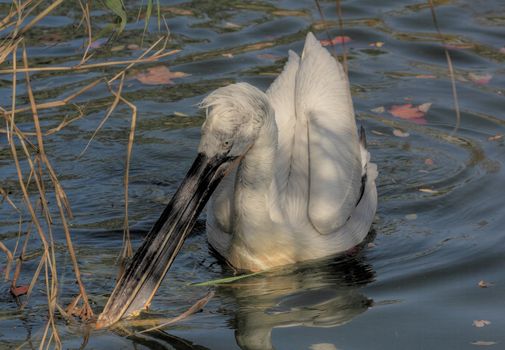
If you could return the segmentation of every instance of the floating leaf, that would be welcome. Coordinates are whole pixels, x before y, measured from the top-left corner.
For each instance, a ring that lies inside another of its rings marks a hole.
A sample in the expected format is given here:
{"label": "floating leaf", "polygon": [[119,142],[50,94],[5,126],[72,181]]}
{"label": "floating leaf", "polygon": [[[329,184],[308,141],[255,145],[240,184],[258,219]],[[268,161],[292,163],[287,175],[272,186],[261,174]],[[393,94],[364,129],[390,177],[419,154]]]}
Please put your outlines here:
{"label": "floating leaf", "polygon": [[405,219],[412,221],[412,220],[416,220],[417,218],[417,214],[413,213],[414,214],[409,214],[405,215]]}
{"label": "floating leaf", "polygon": [[282,58],[281,56],[265,53],[267,54],[258,54],[257,57],[261,59],[265,59],[275,61],[280,59]]}
{"label": "floating leaf", "polygon": [[435,75],[427,74],[419,74],[421,75],[416,75],[415,78],[422,79],[435,79],[436,77]]}
{"label": "floating leaf", "polygon": [[407,132],[403,132],[402,130],[398,129],[394,129],[393,131],[393,135],[395,136],[404,138],[409,136],[411,135]]}
{"label": "floating leaf", "polygon": [[419,111],[426,113],[428,112],[432,105],[433,104],[429,102],[421,104],[417,107]]}
{"label": "floating leaf", "polygon": [[352,39],[348,36],[337,36],[329,40],[326,39],[320,40],[321,45],[323,46],[327,46],[341,44],[346,43],[352,41]]}
{"label": "floating leaf", "polygon": [[177,7],[165,7],[164,10],[173,14],[185,16],[192,16],[194,15],[193,11],[189,10],[190,9],[185,9]]}
{"label": "floating leaf", "polygon": [[410,104],[398,105],[394,105],[387,111],[392,115],[399,118],[409,120],[417,124],[425,125],[427,122],[424,118],[426,112],[424,110],[432,105],[427,103],[418,106],[414,106]]}
{"label": "floating leaf", "polygon": [[474,326],[478,328],[481,328],[491,324],[491,322],[487,320],[474,320],[473,323]]}
{"label": "floating leaf", "polygon": [[304,11],[291,10],[287,10],[281,9],[283,10],[276,10],[271,12],[272,15],[279,16],[296,16],[300,17],[307,16],[307,13],[303,12]]}
{"label": "floating leaf", "polygon": [[336,346],[334,344],[328,343],[316,343],[318,344],[313,344],[308,348],[311,350],[337,350]]}
{"label": "floating leaf", "polygon": [[424,164],[427,165],[431,166],[434,165],[434,161],[430,158],[428,158],[424,160]]}
{"label": "floating leaf", "polygon": [[378,48],[382,48],[380,47],[384,46],[385,43],[380,41],[372,43],[371,43],[368,45],[374,47]]}
{"label": "floating leaf", "polygon": [[161,65],[153,67],[147,69],[147,72],[143,73],[138,73],[135,78],[144,84],[149,85],[170,84],[174,84],[173,79],[182,78],[190,75],[183,72],[173,72],[169,70],[165,65]]}
{"label": "floating leaf", "polygon": [[503,138],[503,135],[499,134],[496,135],[488,137],[488,141],[497,141]]}
{"label": "floating leaf", "polygon": [[419,191],[425,193],[435,194],[439,192],[438,191],[427,188],[420,188]]}
{"label": "floating leaf", "polygon": [[372,112],[377,113],[383,113],[385,112],[385,108],[384,106],[381,106],[371,109]]}
{"label": "floating leaf", "polygon": [[491,341],[476,341],[471,343],[472,345],[481,346],[491,346],[497,344],[497,342]]}
{"label": "floating leaf", "polygon": [[28,293],[29,286],[27,285],[23,285],[19,286],[15,286],[17,287],[11,286],[10,291],[13,296],[18,297],[22,295],[24,295]]}
{"label": "floating leaf", "polygon": [[[479,280],[478,286],[481,288],[487,288],[493,286],[493,283],[482,280],[480,282]],[[480,225],[483,226],[485,225]]]}
{"label": "floating leaf", "polygon": [[468,78],[473,82],[478,85],[485,85],[489,83],[493,76],[490,74],[489,73],[479,74],[471,72],[471,73],[468,74]]}
{"label": "floating leaf", "polygon": [[118,45],[113,47],[109,50],[112,52],[115,52],[124,50],[125,48],[125,46],[123,45]]}
{"label": "floating leaf", "polygon": [[224,27],[228,29],[237,30],[241,28],[241,26],[235,23],[231,22],[225,22],[224,25]]}

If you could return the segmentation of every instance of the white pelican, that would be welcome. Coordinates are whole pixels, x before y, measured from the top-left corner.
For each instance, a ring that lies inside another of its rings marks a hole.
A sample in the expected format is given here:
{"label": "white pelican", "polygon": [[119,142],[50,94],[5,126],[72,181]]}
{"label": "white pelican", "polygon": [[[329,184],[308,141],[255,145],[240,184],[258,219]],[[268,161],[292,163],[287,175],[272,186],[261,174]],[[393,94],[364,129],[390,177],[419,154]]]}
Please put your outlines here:
{"label": "white pelican", "polygon": [[377,174],[376,164],[370,163],[363,130],[358,135],[347,77],[341,66],[320,44],[313,34],[308,33],[301,58],[290,50],[288,61],[283,71],[266,93],[246,83],[233,84],[216,90],[203,100],[202,106],[207,111],[197,157],[176,193],[121,276],[98,321],[97,327],[106,326],[149,305],[163,278],[201,211],[210,197],[207,216],[208,242],[231,264],[240,269],[256,271],[305,260],[316,259],[348,250],[361,242],[369,231],[377,207],[377,195],[375,181]]}

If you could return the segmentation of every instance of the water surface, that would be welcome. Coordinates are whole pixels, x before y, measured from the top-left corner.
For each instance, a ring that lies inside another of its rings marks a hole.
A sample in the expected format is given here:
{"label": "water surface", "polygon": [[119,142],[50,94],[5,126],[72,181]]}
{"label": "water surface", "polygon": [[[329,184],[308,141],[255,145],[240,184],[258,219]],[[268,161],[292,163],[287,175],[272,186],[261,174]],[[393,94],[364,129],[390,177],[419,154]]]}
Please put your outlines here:
{"label": "water surface", "polygon": [[[291,266],[215,288],[216,295],[201,313],[163,331],[128,337],[119,332],[90,332],[84,325],[63,325],[60,329],[65,348],[111,349],[463,349],[478,348],[477,341],[495,342],[491,349],[505,347],[505,278],[503,272],[505,247],[504,172],[504,138],[488,138],[505,133],[504,90],[505,3],[498,1],[438,1],[437,16],[455,67],[462,124],[454,135],[456,120],[444,51],[425,1],[343,1],[344,29],[352,41],[347,44],[350,79],[358,122],[366,128],[373,161],[378,165],[379,206],[374,226],[373,242],[357,253]],[[213,89],[242,80],[265,90],[281,70],[290,49],[300,53],[306,33],[312,30],[321,40],[340,35],[335,1],[320,1],[326,22],[322,22],[314,1],[228,1],[160,2],[172,36],[169,46],[182,51],[161,61],[172,70],[192,74],[169,85],[144,85],[134,76],[153,63],[141,66],[127,76],[123,93],[139,110],[130,174],[130,224],[136,247],[163,209],[195,156],[203,115],[196,104]],[[99,313],[113,287],[122,240],[124,163],[131,113],[124,104],[118,107],[82,157],[78,157],[113,99],[103,85],[77,99],[84,107],[85,117],[46,140],[46,148],[71,202],[74,215],[71,226],[79,260],[94,309]],[[149,316],[177,316],[210,289],[189,284],[233,275],[233,271],[217,259],[206,243],[203,216],[159,291]],[[29,39],[28,52],[32,65],[78,63],[84,38],[76,28],[81,10],[66,5],[45,19]],[[45,324],[45,298],[42,279],[26,309],[20,311],[8,291],[8,282],[0,284],[0,343],[4,347],[36,348]],[[39,102],[60,99],[106,73],[116,71],[112,68],[72,74],[32,73],[34,94]],[[93,61],[136,58],[141,52],[124,46],[139,43],[144,24],[131,18],[124,33],[115,41],[98,47]],[[0,155],[1,184],[20,203],[16,174],[2,133]],[[393,105],[429,103],[433,103],[422,125],[398,118],[387,112]],[[0,239],[11,249],[16,241],[18,215],[3,202],[0,214]],[[61,282],[63,305],[75,293],[71,268],[61,240],[59,256],[65,268]],[[70,107],[41,112],[42,128],[52,128],[77,111]],[[10,106],[10,74],[0,76],[0,106]],[[112,19],[106,11],[97,10],[92,13],[94,23],[103,26]],[[152,18],[144,46],[158,39],[157,21]],[[25,283],[38,262],[35,258],[25,264]],[[19,115],[18,127],[31,128],[29,115]],[[129,13],[136,14],[141,2],[128,2]],[[28,103],[21,85],[17,104]],[[487,327],[474,327],[473,320],[489,320]],[[478,287],[480,279],[494,284],[488,288]],[[394,128],[409,134],[405,137],[393,136]],[[60,227],[55,224],[55,237],[63,239]],[[477,77],[492,76],[488,83],[479,82]],[[40,245],[33,239],[31,250]],[[6,263],[2,254],[0,267]]]}

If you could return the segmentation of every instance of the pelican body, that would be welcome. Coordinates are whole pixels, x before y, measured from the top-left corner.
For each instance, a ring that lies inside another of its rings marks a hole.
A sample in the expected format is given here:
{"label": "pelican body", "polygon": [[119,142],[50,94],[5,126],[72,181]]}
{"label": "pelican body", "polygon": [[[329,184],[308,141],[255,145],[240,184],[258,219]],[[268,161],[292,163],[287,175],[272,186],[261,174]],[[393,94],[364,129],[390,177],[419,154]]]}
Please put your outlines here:
{"label": "pelican body", "polygon": [[370,160],[363,128],[358,135],[348,81],[341,65],[320,44],[313,34],[308,33],[301,58],[291,50],[284,70],[265,93],[246,83],[238,83],[217,89],[205,98],[201,105],[206,111],[197,158],[174,196],[137,251],[119,280],[103,312],[99,317],[97,327],[108,326],[121,318],[149,305],[162,280],[207,201],[207,231],[209,244],[232,265],[241,270],[257,271],[331,255],[348,250],[361,242],[369,232],[377,206],[376,178],[378,169]]}

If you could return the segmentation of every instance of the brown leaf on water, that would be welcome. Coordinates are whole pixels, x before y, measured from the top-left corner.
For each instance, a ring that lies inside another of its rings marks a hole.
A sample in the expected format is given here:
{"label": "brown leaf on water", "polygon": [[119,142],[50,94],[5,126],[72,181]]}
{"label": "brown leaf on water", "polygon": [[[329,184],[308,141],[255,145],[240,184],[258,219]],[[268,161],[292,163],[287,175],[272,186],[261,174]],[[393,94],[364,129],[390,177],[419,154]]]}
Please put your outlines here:
{"label": "brown leaf on water", "polygon": [[139,73],[134,77],[142,83],[148,85],[173,84],[172,79],[184,78],[183,77],[189,76],[189,74],[182,72],[173,72],[169,70],[169,68],[163,65],[148,68],[146,72],[142,73]]}
{"label": "brown leaf on water", "polygon": [[472,345],[481,346],[491,346],[497,344],[497,342],[491,341],[476,341],[471,343]]}
{"label": "brown leaf on water", "polygon": [[192,16],[194,15],[193,11],[189,10],[190,9],[185,9],[178,7],[164,7],[163,10],[170,13],[183,16]]}
{"label": "brown leaf on water", "polygon": [[420,75],[416,75],[415,78],[422,79],[435,79],[436,77],[435,75],[427,74],[418,74]]}
{"label": "brown leaf on water", "polygon": [[22,295],[24,295],[28,293],[29,286],[27,285],[23,285],[19,286],[15,286],[17,287],[11,286],[10,291],[13,296],[18,297]]}
{"label": "brown leaf on water", "polygon": [[302,11],[292,10],[286,10],[282,9],[284,10],[276,10],[271,12],[271,14],[278,16],[296,16],[300,17],[307,16],[307,13]]}
{"label": "brown leaf on water", "polygon": [[327,46],[341,44],[349,42],[353,40],[348,36],[337,36],[329,40],[326,39],[320,40],[321,45],[323,46]]}
{"label": "brown leaf on water", "polygon": [[476,328],[481,328],[491,324],[491,322],[487,320],[474,320],[473,322],[473,326],[478,327]]}
{"label": "brown leaf on water", "polygon": [[478,286],[481,288],[486,288],[490,287],[494,285],[493,283],[482,280],[480,282],[479,280]]}
{"label": "brown leaf on water", "polygon": [[496,135],[488,137],[488,141],[497,141],[502,139],[503,137],[503,135],[499,134]]}
{"label": "brown leaf on water", "polygon": [[430,166],[434,165],[434,161],[430,158],[428,158],[424,160],[424,164]]}

